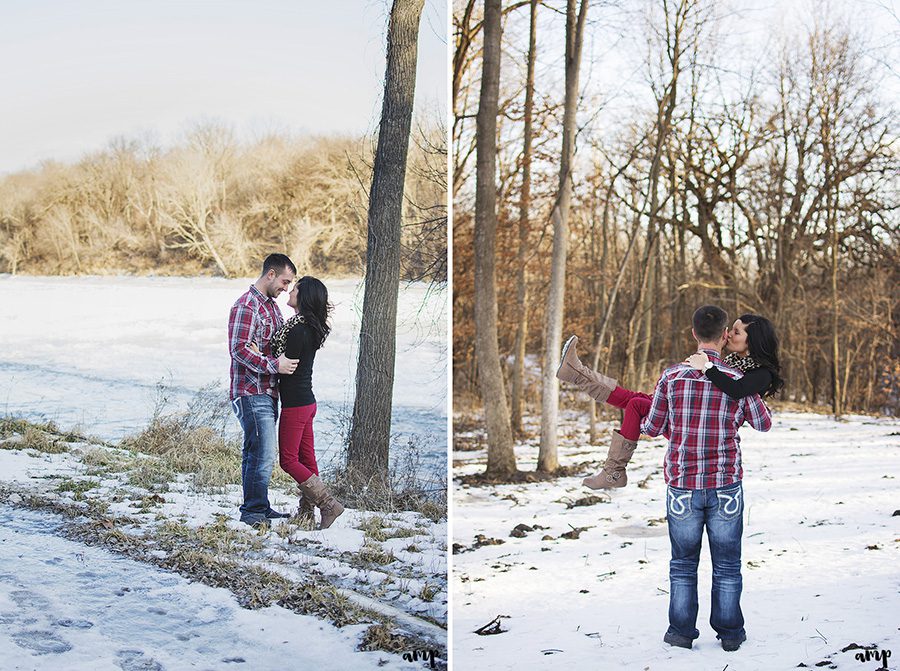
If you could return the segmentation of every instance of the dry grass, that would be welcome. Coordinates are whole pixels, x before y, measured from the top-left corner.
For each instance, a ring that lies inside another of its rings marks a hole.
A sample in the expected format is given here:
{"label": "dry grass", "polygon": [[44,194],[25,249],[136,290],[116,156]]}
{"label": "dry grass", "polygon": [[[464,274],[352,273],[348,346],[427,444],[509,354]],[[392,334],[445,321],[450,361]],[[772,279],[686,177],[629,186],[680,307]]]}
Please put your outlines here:
{"label": "dry grass", "polygon": [[380,623],[369,626],[362,638],[358,649],[362,651],[380,650],[392,653],[399,654],[412,649],[416,648],[416,643],[404,636],[395,632],[394,627],[391,623]]}
{"label": "dry grass", "polygon": [[122,455],[101,447],[92,447],[83,453],[80,459],[85,465],[108,471],[114,471],[123,470],[128,462],[128,459]]}
{"label": "dry grass", "polygon": [[53,454],[67,452],[69,448],[67,444],[60,436],[34,426],[28,426],[24,432],[22,441],[17,445],[21,449],[33,449],[41,452]]}
{"label": "dry grass", "polygon": [[385,551],[379,544],[368,539],[366,539],[363,545],[360,549],[356,557],[359,563],[366,565],[375,564],[381,566],[387,565],[397,560],[392,550]]}
{"label": "dry grass", "polygon": [[[418,450],[408,445],[387,475],[387,479],[377,476],[371,476],[349,466],[341,466],[331,473],[327,481],[333,492],[344,504],[356,509],[392,513],[408,511],[418,512],[435,523],[447,517],[447,479],[437,475],[426,477],[418,455]],[[347,463],[342,458],[340,463]]]}
{"label": "dry grass", "polygon": [[437,586],[431,585],[426,583],[422,588],[419,594],[420,599],[425,602],[432,602],[440,590]]}
{"label": "dry grass", "polygon": [[193,474],[193,485],[197,490],[220,492],[229,484],[241,484],[241,448],[238,442],[224,438],[226,422],[231,417],[227,404],[213,385],[209,385],[198,391],[185,412],[168,413],[165,387],[158,387],[157,404],[149,426],[141,432],[122,441],[121,447],[158,458],[159,465],[141,465],[133,474],[132,483],[139,486],[145,482],[158,488],[163,484],[160,480],[164,475],[178,473]]}
{"label": "dry grass", "polygon": [[57,487],[57,492],[73,492],[76,500],[81,500],[84,493],[100,486],[100,482],[95,480],[75,480],[67,478],[62,481]]}

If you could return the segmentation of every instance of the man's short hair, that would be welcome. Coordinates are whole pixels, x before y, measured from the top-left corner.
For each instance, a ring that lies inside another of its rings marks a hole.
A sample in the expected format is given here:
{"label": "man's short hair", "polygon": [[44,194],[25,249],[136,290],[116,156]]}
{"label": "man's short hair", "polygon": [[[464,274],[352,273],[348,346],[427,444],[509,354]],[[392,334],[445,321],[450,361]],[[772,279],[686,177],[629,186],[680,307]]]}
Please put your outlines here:
{"label": "man's short hair", "polygon": [[697,309],[694,313],[692,319],[692,323],[695,334],[699,341],[704,342],[712,342],[718,340],[727,326],[728,320],[727,313],[720,307],[713,305],[705,305]]}
{"label": "man's short hair", "polygon": [[296,276],[297,272],[297,269],[290,259],[285,254],[275,253],[266,257],[263,264],[262,275],[266,275],[271,270],[275,270],[276,274],[280,274],[285,268],[289,268]]}

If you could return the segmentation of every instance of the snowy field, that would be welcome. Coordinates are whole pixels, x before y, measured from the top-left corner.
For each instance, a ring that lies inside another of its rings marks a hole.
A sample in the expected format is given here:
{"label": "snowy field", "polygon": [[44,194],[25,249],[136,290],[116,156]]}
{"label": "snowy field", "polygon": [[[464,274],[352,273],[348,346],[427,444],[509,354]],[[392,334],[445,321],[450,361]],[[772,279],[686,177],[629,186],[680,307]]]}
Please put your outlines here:
{"label": "snowy field", "polygon": [[[879,660],[859,661],[862,646],[892,651],[887,668],[900,669],[900,529],[900,420],[855,416],[839,422],[822,415],[776,412],[772,431],[761,435],[745,425],[741,430],[744,471],[743,608],[748,639],[738,652],[724,653],[709,624],[711,570],[706,538],[700,561],[698,627],[701,633],[692,650],[673,648],[661,642],[667,626],[669,544],[665,519],[665,487],[661,467],[665,440],[642,438],[629,468],[629,485],[606,495],[581,487],[581,477],[600,467],[609,443],[589,447],[584,415],[570,412],[562,413],[560,459],[564,466],[589,461],[581,475],[536,484],[471,486],[454,483],[453,532],[453,667],[459,669],[631,669],[643,671],[763,671],[815,668],[867,671],[882,667]],[[455,478],[484,471],[484,450],[453,452]],[[517,447],[519,469],[534,470],[537,455],[537,438]],[[498,617],[503,633],[485,636],[472,633]],[[509,535],[521,523],[533,529],[516,532],[521,538]],[[477,442],[479,437],[467,434],[462,442]]]}
{"label": "snowy field", "polygon": [[[228,372],[227,321],[231,305],[250,285],[253,279],[101,277],[29,277],[0,275],[0,414],[52,421],[66,429],[76,428],[107,440],[116,440],[145,427],[156,403],[158,384],[162,383],[174,408],[183,407],[204,386],[217,382],[227,399]],[[399,301],[397,356],[392,429],[400,446],[413,439],[421,446],[423,461],[431,469],[445,473],[447,436],[446,293],[431,291],[423,284],[402,285]],[[340,420],[352,413],[363,286],[360,280],[325,280],[334,308],[332,333],[316,359],[313,384],[319,407],[316,419],[317,451],[324,466],[341,444]],[[293,314],[283,293],[277,301],[285,315]]]}
{"label": "snowy field", "polygon": [[[0,669],[166,671],[185,669],[285,669],[300,665],[323,669],[423,669],[423,661],[405,662],[403,652],[435,652],[439,668],[446,666],[447,580],[447,521],[415,512],[377,513],[348,509],[328,531],[318,531],[294,519],[275,521],[271,529],[257,532],[236,521],[241,487],[199,485],[194,474],[174,474],[162,483],[155,480],[162,458],[116,448],[119,439],[146,429],[160,393],[167,398],[166,414],[185,408],[200,390],[212,386],[228,399],[227,317],[231,305],[253,280],[110,277],[49,278],[0,276],[0,415],[55,422],[63,431],[73,430],[108,443],[53,434],[7,422],[0,437]],[[416,444],[425,473],[446,474],[446,295],[415,284],[401,287],[393,421],[394,445]],[[332,334],[317,357],[313,383],[319,406],[316,421],[316,451],[324,468],[339,452],[343,419],[351,413],[363,286],[358,280],[326,280],[335,307]],[[296,489],[273,484],[269,495],[274,508],[290,512],[297,504]],[[249,610],[241,600],[256,589],[267,595],[261,603],[293,603]],[[309,592],[316,595],[313,612],[301,603]],[[395,636],[421,650],[398,649]],[[239,435],[238,421],[230,416],[230,430]],[[277,300],[285,315],[287,295]]]}
{"label": "snowy field", "polygon": [[[266,570],[289,581],[288,594],[303,594],[303,585],[332,588],[352,606],[363,608],[368,625],[385,617],[396,631],[445,657],[447,609],[447,524],[413,512],[375,513],[348,509],[329,530],[317,531],[291,520],[275,520],[271,530],[255,532],[235,519],[241,488],[230,484],[220,493],[197,490],[190,475],[179,475],[161,490],[134,484],[134,464],[154,459],[116,448],[76,441],[58,442],[50,452],[27,446],[29,434],[13,433],[0,440],[0,623],[0,669],[113,669],[156,671],[184,669],[282,669],[286,658],[326,668],[422,668],[404,661],[401,654],[357,652],[367,625],[334,626],[326,619],[303,615],[275,606],[252,612],[240,610],[233,596],[248,593],[240,574],[229,573],[226,590],[194,584],[176,573],[151,566],[177,560],[180,551],[205,551],[208,561],[230,561],[251,571]],[[59,536],[76,525],[95,531],[90,537],[108,539],[125,557]],[[269,494],[274,508],[289,511],[297,505],[296,493],[273,487]],[[73,516],[71,523],[55,514],[31,509],[35,501],[51,504]],[[130,553],[150,562],[144,565],[127,558]]]}
{"label": "snowy field", "polygon": [[58,537],[61,517],[0,505],[0,668],[9,671],[154,671],[196,669],[295,669],[285,661],[302,659],[304,667],[348,671],[361,668],[412,669],[421,667],[404,661],[401,657],[380,652],[355,652],[354,648],[365,624],[338,628],[315,617],[300,615],[275,605],[259,610],[242,609],[228,590],[205,586],[149,565]]}

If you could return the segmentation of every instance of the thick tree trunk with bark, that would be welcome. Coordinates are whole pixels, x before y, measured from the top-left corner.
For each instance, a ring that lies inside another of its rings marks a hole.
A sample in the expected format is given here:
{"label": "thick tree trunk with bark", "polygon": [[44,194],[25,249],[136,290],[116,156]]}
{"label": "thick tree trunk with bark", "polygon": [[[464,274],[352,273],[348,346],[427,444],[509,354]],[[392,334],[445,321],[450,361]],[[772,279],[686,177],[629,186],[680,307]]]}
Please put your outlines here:
{"label": "thick tree trunk with bark", "polygon": [[485,0],[483,67],[480,98],[477,119],[477,149],[476,172],[474,313],[476,337],[475,347],[481,396],[484,407],[488,444],[487,474],[496,477],[506,477],[517,472],[512,439],[504,380],[501,367],[497,334],[497,307],[495,281],[495,246],[497,222],[496,209],[496,134],[500,76],[501,38],[501,0]]}
{"label": "thick tree trunk with bark", "polygon": [[370,480],[387,481],[396,345],[397,302],[399,289],[401,224],[406,168],[415,90],[419,23],[425,0],[394,0],[389,20],[384,95],[368,210],[367,263],[356,384],[356,393],[349,439],[348,464],[352,471]]}

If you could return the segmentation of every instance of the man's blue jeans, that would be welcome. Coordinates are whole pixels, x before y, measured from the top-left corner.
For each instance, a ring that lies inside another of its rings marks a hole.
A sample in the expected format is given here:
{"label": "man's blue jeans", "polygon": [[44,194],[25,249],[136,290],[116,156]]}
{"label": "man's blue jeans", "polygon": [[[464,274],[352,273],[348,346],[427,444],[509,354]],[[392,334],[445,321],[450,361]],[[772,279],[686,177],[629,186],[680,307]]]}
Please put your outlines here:
{"label": "man's blue jeans", "polygon": [[278,451],[276,428],[277,400],[267,394],[242,396],[231,402],[243,430],[242,471],[243,496],[244,500],[240,507],[241,521],[252,524],[264,521],[271,508],[268,499],[268,488],[276,455]]}
{"label": "man's blue jeans", "polygon": [[707,531],[713,568],[710,623],[720,639],[727,640],[741,639],[745,635],[744,620],[740,606],[742,586],[741,565],[741,542],[743,527],[743,485],[739,482],[717,489],[691,490],[667,487],[667,518],[672,554],[670,573],[669,633],[693,640],[700,636],[696,626],[698,611],[697,574],[704,526]]}

